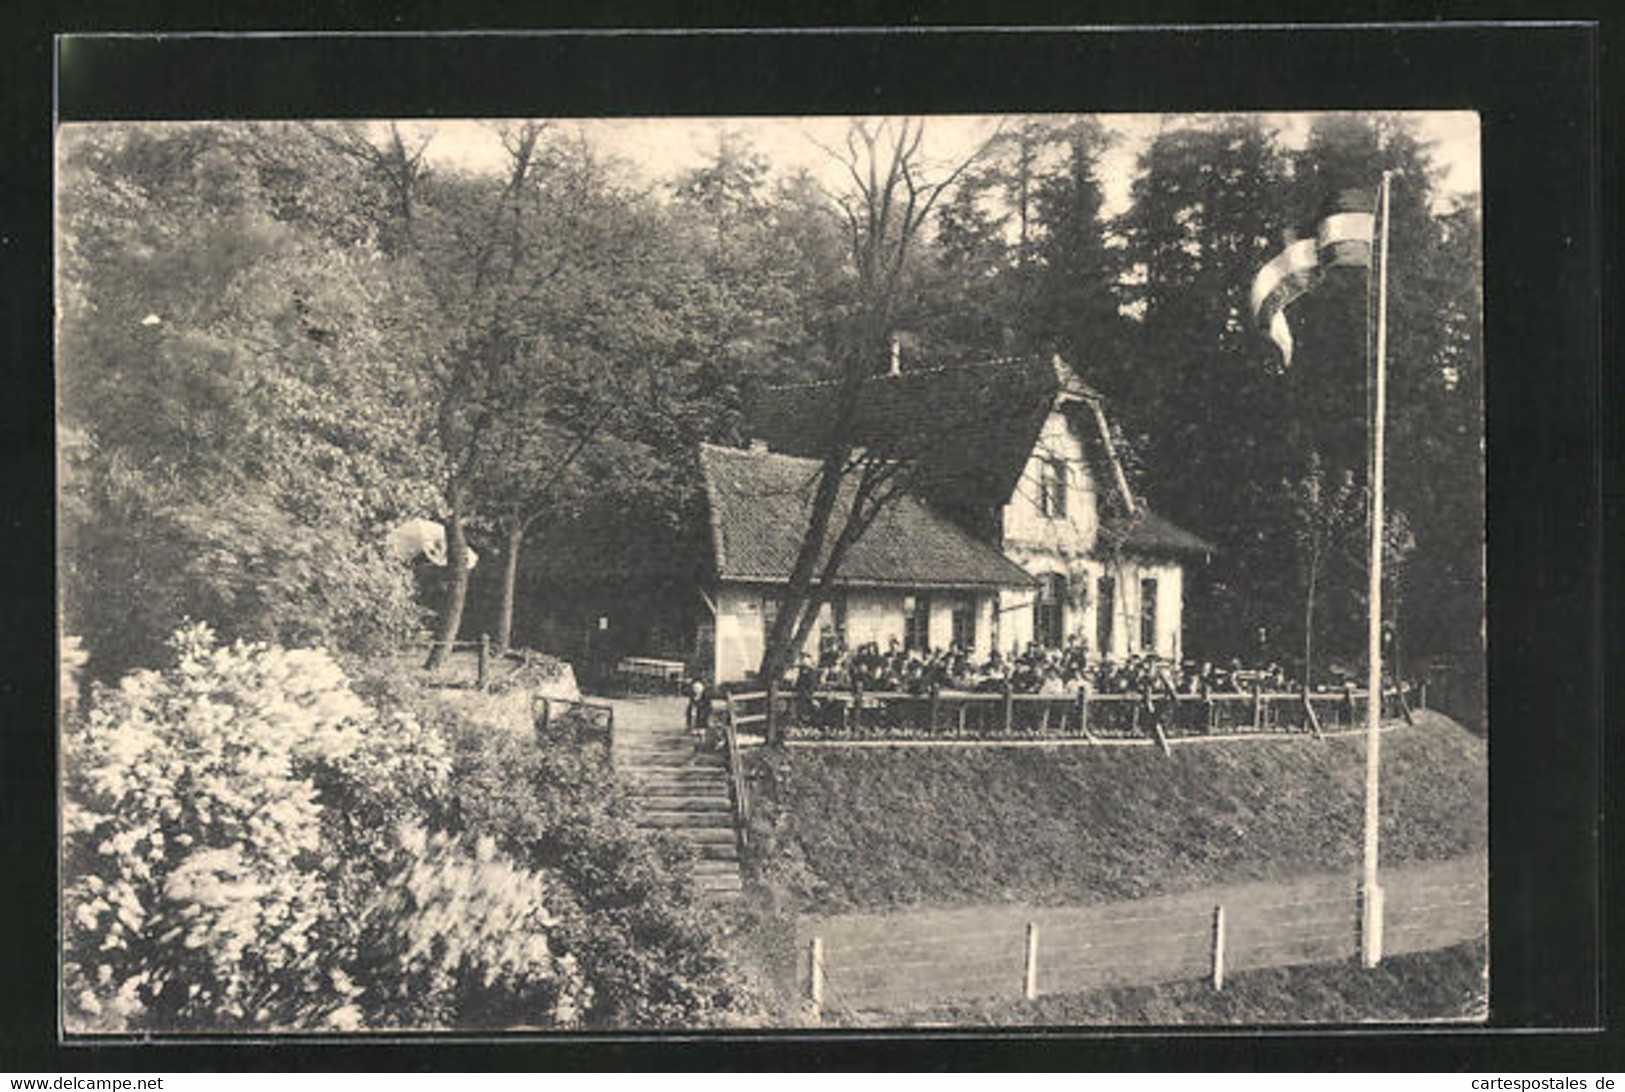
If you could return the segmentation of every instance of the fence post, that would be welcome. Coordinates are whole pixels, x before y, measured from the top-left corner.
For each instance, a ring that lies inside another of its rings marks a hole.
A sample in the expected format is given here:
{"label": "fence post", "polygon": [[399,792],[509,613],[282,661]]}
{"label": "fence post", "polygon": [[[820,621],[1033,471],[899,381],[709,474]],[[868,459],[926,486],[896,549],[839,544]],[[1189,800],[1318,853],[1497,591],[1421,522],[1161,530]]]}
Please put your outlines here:
{"label": "fence post", "polygon": [[1213,916],[1212,937],[1211,979],[1214,990],[1222,990],[1224,985],[1225,968],[1226,925],[1224,908],[1222,904],[1215,906]]}
{"label": "fence post", "polygon": [[540,721],[540,728],[544,733],[550,724],[551,714],[551,700],[547,695],[541,696],[542,710]]}
{"label": "fence post", "polygon": [[486,689],[490,642],[488,634],[482,633],[480,639],[478,657],[476,688],[482,691]]}
{"label": "fence post", "polygon": [[930,689],[929,708],[929,717],[928,734],[935,734],[938,718],[940,698],[939,683],[933,682]]}
{"label": "fence post", "polygon": [[815,1020],[821,1019],[823,1003],[824,969],[824,960],[822,938],[816,935],[810,940],[809,951],[809,997],[812,1015]]}
{"label": "fence post", "polygon": [[1253,728],[1255,732],[1260,731],[1262,727],[1262,685],[1261,680],[1255,680],[1253,684]]}
{"label": "fence post", "polygon": [[1037,981],[1038,973],[1037,959],[1038,955],[1039,931],[1036,922],[1028,922],[1026,930],[1024,991],[1024,1000],[1034,1001],[1038,995]]}
{"label": "fence post", "polygon": [[1085,738],[1090,739],[1094,738],[1088,724],[1089,694],[1086,686],[1080,686],[1078,694],[1078,715],[1080,731]]}
{"label": "fence post", "polygon": [[1306,717],[1306,725],[1310,728],[1317,739],[1324,739],[1323,730],[1308,690],[1306,688],[1302,696]]}
{"label": "fence post", "polygon": [[1013,710],[1014,706],[1012,686],[1008,679],[1004,681],[1003,694],[1003,704],[1004,730],[1007,735],[1013,732]]}

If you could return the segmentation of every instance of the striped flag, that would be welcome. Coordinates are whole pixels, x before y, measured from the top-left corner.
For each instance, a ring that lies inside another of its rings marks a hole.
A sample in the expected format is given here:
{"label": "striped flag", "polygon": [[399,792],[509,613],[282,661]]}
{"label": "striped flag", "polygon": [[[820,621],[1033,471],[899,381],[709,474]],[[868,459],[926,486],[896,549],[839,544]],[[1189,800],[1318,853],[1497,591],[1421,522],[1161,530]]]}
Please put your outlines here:
{"label": "striped flag", "polygon": [[1284,364],[1291,364],[1294,341],[1285,308],[1320,283],[1325,269],[1336,266],[1370,267],[1375,218],[1371,196],[1362,190],[1342,190],[1328,204],[1312,237],[1294,241],[1261,268],[1252,285],[1251,308],[1255,320],[1282,352]]}

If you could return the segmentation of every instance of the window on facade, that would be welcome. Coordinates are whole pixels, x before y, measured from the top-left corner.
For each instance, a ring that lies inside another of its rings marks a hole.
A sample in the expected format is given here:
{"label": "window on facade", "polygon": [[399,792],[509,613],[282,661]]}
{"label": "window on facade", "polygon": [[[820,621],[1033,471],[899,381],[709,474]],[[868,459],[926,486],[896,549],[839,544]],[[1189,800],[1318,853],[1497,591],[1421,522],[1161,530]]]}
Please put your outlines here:
{"label": "window on facade", "polygon": [[976,604],[974,599],[968,597],[955,602],[952,614],[952,643],[959,648],[968,652],[976,648]]}
{"label": "window on facade", "polygon": [[1049,647],[1060,647],[1064,642],[1064,605],[1066,594],[1066,578],[1061,574],[1050,573],[1045,575],[1042,579],[1034,605],[1034,640],[1041,645]]}
{"label": "window on facade", "polygon": [[1156,651],[1158,581],[1154,578],[1145,578],[1140,581],[1140,647],[1142,652],[1152,652]]}
{"label": "window on facade", "polygon": [[763,594],[761,608],[763,643],[765,649],[773,629],[779,610],[779,601],[777,596],[773,594]]}
{"label": "window on facade", "polygon": [[1068,514],[1068,468],[1065,460],[1057,457],[1044,460],[1041,468],[1039,505],[1042,515],[1053,519],[1065,518]]}
{"label": "window on facade", "polygon": [[821,658],[834,655],[836,650],[845,646],[847,639],[846,597],[844,592],[834,592],[820,608],[819,627],[819,648]]}
{"label": "window on facade", "polygon": [[1111,656],[1114,619],[1116,611],[1115,578],[1104,574],[1099,580],[1096,602],[1096,638],[1097,648],[1101,656]]}
{"label": "window on facade", "polygon": [[929,650],[929,626],[930,604],[929,597],[922,595],[904,596],[904,650],[925,652]]}

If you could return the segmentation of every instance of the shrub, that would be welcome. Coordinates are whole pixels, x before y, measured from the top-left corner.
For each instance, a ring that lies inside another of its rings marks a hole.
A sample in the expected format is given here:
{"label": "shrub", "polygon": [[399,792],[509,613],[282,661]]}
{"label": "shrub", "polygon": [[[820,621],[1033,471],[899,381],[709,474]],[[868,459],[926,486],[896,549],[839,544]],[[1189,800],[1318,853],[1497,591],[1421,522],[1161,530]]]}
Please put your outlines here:
{"label": "shrub", "polygon": [[356,1003],[338,1012],[332,1022],[343,1027],[411,1026],[481,1028],[572,1024],[588,994],[572,956],[556,954],[548,938],[557,922],[544,903],[545,879],[499,857],[492,838],[479,838],[472,849],[446,834],[427,834],[422,828],[405,823],[399,834],[395,869],[363,916],[356,967]]}
{"label": "shrub", "polygon": [[170,668],[129,674],[116,688],[97,690],[88,713],[65,721],[65,971],[69,1028],[356,1028],[481,1023],[523,1011],[527,1024],[572,1020],[582,995],[570,960],[553,955],[544,877],[496,858],[492,842],[470,845],[398,820],[435,814],[448,793],[452,758],[440,734],[401,709],[380,714],[358,698],[327,653],[242,643],[219,648],[208,628],[196,625],[175,635]]}
{"label": "shrub", "polygon": [[630,805],[602,747],[585,725],[568,716],[553,719],[544,738],[476,731],[465,725],[447,724],[454,737],[454,825],[470,836],[489,836],[517,862],[556,878],[568,898],[557,898],[559,920],[554,936],[561,950],[573,956],[591,993],[581,1015],[588,1025],[620,1027],[686,1026],[731,1023],[754,1011],[756,1004],[731,966],[724,945],[727,924],[720,913],[701,899],[688,873],[689,851],[674,841],[649,839],[631,820]]}

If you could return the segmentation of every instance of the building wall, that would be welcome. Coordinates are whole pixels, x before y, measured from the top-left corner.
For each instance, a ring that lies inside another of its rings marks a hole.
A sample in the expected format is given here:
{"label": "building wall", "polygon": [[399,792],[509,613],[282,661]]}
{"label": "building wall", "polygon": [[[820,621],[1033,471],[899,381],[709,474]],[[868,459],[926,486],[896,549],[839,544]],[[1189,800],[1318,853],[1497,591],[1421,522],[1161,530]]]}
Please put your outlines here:
{"label": "building wall", "polygon": [[[714,679],[719,682],[737,682],[749,678],[759,667],[765,642],[764,600],[773,590],[759,585],[723,584],[714,597],[718,609],[714,624],[709,627],[714,635]],[[900,646],[904,639],[904,591],[862,589],[846,591],[846,638],[849,649],[872,642],[885,650],[895,641]],[[932,648],[948,648],[952,641],[952,612],[955,602],[965,597],[973,601],[977,610],[976,655],[986,657],[992,650],[993,592],[961,592],[934,590],[911,593],[930,597],[929,639]],[[818,638],[816,629],[803,650],[816,657]]]}
{"label": "building wall", "polygon": [[[1058,573],[1068,581],[1068,596],[1062,607],[1062,635],[1081,639],[1093,657],[1120,659],[1133,655],[1151,654],[1170,659],[1181,658],[1183,572],[1177,563],[1132,558],[1109,564],[1095,556],[1099,525],[1099,487],[1085,458],[1085,439],[1064,414],[1050,414],[1015,491],[1000,513],[1003,550],[1035,577]],[[1000,594],[997,645],[1007,655],[1023,651],[1034,638],[1033,606],[1037,591],[1009,589]],[[1069,469],[1066,513],[1049,517],[1040,509],[1040,487],[1046,459],[1059,457]],[[1159,581],[1155,639],[1149,647],[1141,647],[1141,580],[1150,577]],[[1116,579],[1110,647],[1097,647],[1101,581],[1106,574]]]}
{"label": "building wall", "polygon": [[[1098,528],[1096,484],[1086,459],[1084,444],[1065,415],[1051,412],[1042,429],[1039,440],[1023,471],[1014,493],[1003,508],[1001,526],[1005,549],[1021,547],[1068,555],[1082,555],[1094,550]],[[1046,459],[1057,458],[1065,461],[1068,479],[1066,513],[1062,516],[1046,516],[1038,506]]]}
{"label": "building wall", "polygon": [[763,649],[763,598],[761,589],[755,586],[724,584],[718,588],[715,598],[717,609],[715,624],[715,681],[739,681],[759,667]]}
{"label": "building wall", "polygon": [[[1111,647],[1102,651],[1110,658],[1120,659],[1133,655],[1152,655],[1173,660],[1182,658],[1182,623],[1183,577],[1182,568],[1176,563],[1135,559],[1129,559],[1111,566],[1097,566],[1093,587],[1090,633],[1095,634],[1096,611],[1101,608],[1100,577],[1109,574],[1115,578],[1116,588]],[[1142,581],[1148,578],[1157,580],[1157,599],[1154,640],[1149,647],[1141,641]]]}
{"label": "building wall", "polygon": [[[1014,560],[1033,575],[1059,574],[1067,578],[1069,595],[1062,607],[1062,630],[1067,639],[1075,635],[1095,658],[1123,659],[1131,655],[1152,654],[1172,660],[1182,657],[1183,573],[1178,563],[1132,558],[1113,563],[1019,546],[1009,551]],[[998,646],[1005,655],[1022,652],[1034,638],[1034,603],[1037,591],[1010,589],[1001,594]],[[1155,641],[1151,647],[1141,647],[1141,579],[1152,578],[1158,581]],[[1113,622],[1109,647],[1099,647],[1099,614],[1102,609],[1102,577],[1114,577]]]}

